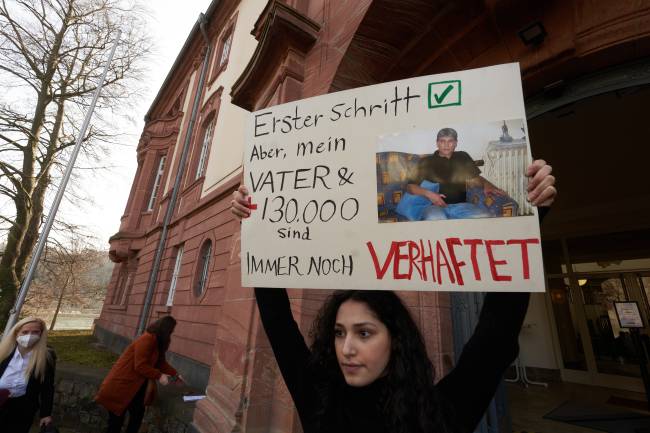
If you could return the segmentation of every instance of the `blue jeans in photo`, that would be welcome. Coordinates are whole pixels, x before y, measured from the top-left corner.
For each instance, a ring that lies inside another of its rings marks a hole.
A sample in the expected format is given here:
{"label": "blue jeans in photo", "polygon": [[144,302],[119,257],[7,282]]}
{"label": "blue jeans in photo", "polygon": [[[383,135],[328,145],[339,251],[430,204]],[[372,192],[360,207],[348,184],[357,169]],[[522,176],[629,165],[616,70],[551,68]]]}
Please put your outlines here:
{"label": "blue jeans in photo", "polygon": [[472,203],[463,202],[461,203],[450,204],[445,207],[441,207],[434,205],[429,206],[422,212],[421,220],[426,221],[430,221],[452,219],[460,219],[483,218],[491,217],[490,213],[486,210]]}

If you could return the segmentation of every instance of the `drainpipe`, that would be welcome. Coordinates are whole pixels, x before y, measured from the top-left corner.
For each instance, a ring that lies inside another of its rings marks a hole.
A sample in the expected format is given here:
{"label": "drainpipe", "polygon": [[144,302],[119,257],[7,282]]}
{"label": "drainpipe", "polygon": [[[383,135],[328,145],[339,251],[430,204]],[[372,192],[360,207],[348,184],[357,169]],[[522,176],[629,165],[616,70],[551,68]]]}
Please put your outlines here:
{"label": "drainpipe", "polygon": [[207,21],[205,15],[201,13],[198,19],[198,24],[206,44],[207,48],[201,69],[199,81],[193,104],[189,123],[182,150],[181,158],[179,164],[172,191],[171,197],[167,207],[163,222],[161,236],[155,254],[152,268],[149,277],[143,306],[136,335],[140,335],[145,329],[150,312],[152,298],[157,281],[169,229],[169,225],[173,215],[178,197],[182,179],[185,171],[192,135],[198,113],[203,92],[203,88],[209,64],[212,48],[206,29]]}

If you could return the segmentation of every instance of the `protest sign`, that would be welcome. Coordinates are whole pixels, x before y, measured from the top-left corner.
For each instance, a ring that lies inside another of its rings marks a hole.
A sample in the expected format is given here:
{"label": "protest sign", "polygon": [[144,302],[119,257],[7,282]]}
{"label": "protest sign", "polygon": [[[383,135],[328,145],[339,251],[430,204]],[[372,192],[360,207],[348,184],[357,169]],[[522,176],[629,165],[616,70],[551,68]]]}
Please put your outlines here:
{"label": "protest sign", "polygon": [[[536,209],[527,204],[525,168],[531,162],[519,68],[515,63],[484,68],[415,78],[344,91],[292,102],[251,113],[247,126],[244,159],[244,182],[251,194],[251,216],[242,222],[241,261],[242,285],[307,288],[475,291],[544,291],[540,237]],[[418,194],[419,187],[440,195],[444,202],[440,207]]]}

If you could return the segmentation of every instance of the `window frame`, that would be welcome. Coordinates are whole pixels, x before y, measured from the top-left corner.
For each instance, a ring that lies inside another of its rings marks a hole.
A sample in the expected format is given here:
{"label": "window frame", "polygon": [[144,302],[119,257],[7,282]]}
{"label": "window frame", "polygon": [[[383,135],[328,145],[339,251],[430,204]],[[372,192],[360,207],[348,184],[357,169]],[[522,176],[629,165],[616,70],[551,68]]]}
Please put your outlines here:
{"label": "window frame", "polygon": [[126,262],[122,262],[122,267],[119,272],[120,272],[117,283],[113,299],[113,305],[120,306],[125,306],[134,283],[136,273],[139,263],[139,258],[130,259]]}
{"label": "window frame", "polygon": [[[211,85],[216,79],[227,67],[232,50],[234,39],[235,25],[236,25],[238,13],[235,13],[223,28],[226,29],[220,33],[216,51],[215,49],[214,65],[212,66],[211,77],[208,84]],[[227,41],[229,42],[227,55],[224,59],[224,51]]]}
{"label": "window frame", "polygon": [[[202,298],[205,294],[207,290],[207,286],[209,278],[211,259],[213,251],[213,243],[212,239],[208,238],[201,243],[201,245],[199,249],[198,258],[192,290],[194,297],[198,299]],[[208,251],[205,251],[206,247]]]}
{"label": "window frame", "polygon": [[234,35],[234,26],[231,26],[227,31],[222,38],[220,42],[220,48],[218,57],[216,65],[219,71],[223,70],[227,65],[229,61],[229,57],[231,52]]}
{"label": "window frame", "polygon": [[205,172],[207,168],[207,163],[212,140],[214,136],[214,132],[216,125],[216,114],[212,113],[208,117],[208,121],[204,123],[202,138],[199,150],[195,173],[193,181],[195,181],[205,176]]}
{"label": "window frame", "polygon": [[121,301],[125,290],[128,273],[127,265],[124,261],[120,264],[120,268],[118,272],[118,277],[116,283],[115,290],[112,296],[112,305],[121,305]]}
{"label": "window frame", "polygon": [[158,195],[160,188],[166,165],[167,154],[162,154],[158,159],[157,169],[155,173],[152,185],[150,191],[146,212],[153,211],[154,206],[158,200]]}
{"label": "window frame", "polygon": [[173,301],[178,283],[178,279],[182,265],[182,260],[184,252],[184,244],[180,244],[176,249],[176,252],[173,271],[170,281],[170,287],[169,285],[167,300],[165,306],[169,307],[173,306]]}

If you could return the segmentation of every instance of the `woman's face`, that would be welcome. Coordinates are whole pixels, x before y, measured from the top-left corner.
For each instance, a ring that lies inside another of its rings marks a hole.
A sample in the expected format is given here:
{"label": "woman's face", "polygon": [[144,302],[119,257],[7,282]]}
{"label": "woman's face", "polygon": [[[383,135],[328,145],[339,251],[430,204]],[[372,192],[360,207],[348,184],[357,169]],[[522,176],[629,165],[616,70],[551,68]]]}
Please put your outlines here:
{"label": "woman's face", "polygon": [[30,322],[23,325],[19,330],[16,337],[16,343],[20,346],[21,350],[31,350],[41,337],[42,332],[42,328],[40,322]]}
{"label": "woman's face", "polygon": [[17,336],[28,335],[35,335],[40,337],[42,333],[42,331],[40,323],[36,322],[30,322],[25,324],[20,328],[20,329]]}
{"label": "woman's face", "polygon": [[391,350],[391,336],[386,326],[377,318],[372,310],[363,302],[348,300],[341,304],[337,314],[335,328],[335,348],[338,362],[345,379],[348,385],[359,387],[369,385],[384,374],[390,360]]}

